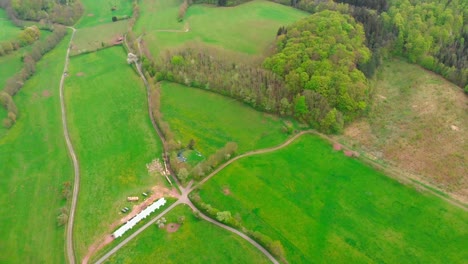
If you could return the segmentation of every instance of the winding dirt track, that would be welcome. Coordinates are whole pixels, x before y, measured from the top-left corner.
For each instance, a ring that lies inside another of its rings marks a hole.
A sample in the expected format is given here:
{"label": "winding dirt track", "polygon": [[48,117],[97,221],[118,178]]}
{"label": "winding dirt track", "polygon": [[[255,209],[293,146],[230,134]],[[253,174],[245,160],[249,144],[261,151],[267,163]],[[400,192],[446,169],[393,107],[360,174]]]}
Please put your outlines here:
{"label": "winding dirt track", "polygon": [[232,163],[242,158],[255,155],[263,154],[276,151],[281,149],[287,146],[293,142],[295,140],[301,136],[305,134],[312,134],[316,133],[312,130],[307,130],[299,133],[290,138],[282,144],[278,146],[269,148],[251,151],[235,157],[232,159],[223,164],[219,167],[197,184],[192,187],[189,191],[189,193],[207,181],[215,175],[220,171]]}
{"label": "winding dirt track", "polygon": [[76,29],[72,27],[68,27],[73,30],[68,47],[65,59],[65,63],[64,68],[61,79],[60,84],[59,90],[61,107],[61,115],[64,135],[68,151],[73,163],[74,171],[74,179],[72,199],[71,204],[68,221],[67,227],[66,238],[66,245],[67,257],[70,264],[75,264],[75,257],[73,243],[73,226],[79,188],[80,176],[79,163],[72,144],[70,138],[67,124],[66,111],[64,99],[64,82],[68,68],[69,59],[69,55],[71,48],[72,41],[75,35]]}

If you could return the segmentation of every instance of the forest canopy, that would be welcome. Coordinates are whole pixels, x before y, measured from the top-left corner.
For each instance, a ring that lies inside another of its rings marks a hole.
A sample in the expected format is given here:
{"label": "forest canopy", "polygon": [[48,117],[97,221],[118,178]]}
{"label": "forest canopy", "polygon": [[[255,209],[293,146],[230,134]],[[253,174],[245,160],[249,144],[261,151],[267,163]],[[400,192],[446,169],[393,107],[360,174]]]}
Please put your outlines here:
{"label": "forest canopy", "polygon": [[343,122],[351,121],[354,117],[360,114],[366,107],[368,88],[366,77],[356,66],[360,63],[364,63],[372,56],[369,50],[365,45],[365,38],[363,28],[351,16],[342,14],[338,12],[325,10],[312,15],[295,23],[281,32],[277,42],[278,52],[264,61],[264,67],[284,78],[289,93],[295,95],[295,115],[304,120],[329,132],[339,132],[343,126]]}

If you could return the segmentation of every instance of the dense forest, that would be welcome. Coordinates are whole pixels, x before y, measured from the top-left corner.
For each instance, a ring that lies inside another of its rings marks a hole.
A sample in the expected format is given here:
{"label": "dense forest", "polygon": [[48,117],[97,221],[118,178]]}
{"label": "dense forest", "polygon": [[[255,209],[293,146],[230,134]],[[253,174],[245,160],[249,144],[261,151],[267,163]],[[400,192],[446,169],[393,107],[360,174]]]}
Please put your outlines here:
{"label": "dense forest", "polygon": [[81,2],[78,0],[0,0],[0,6],[6,10],[11,20],[16,24],[21,24],[21,20],[28,20],[39,21],[43,23],[49,23],[51,22],[66,25],[73,25],[81,16],[83,12],[83,8]]}
{"label": "dense forest", "polygon": [[468,91],[468,31],[468,0],[443,0],[439,1],[427,0],[410,1],[406,0],[284,0],[271,0],[285,5],[289,5],[302,10],[313,13],[323,10],[332,10],[351,15],[363,25],[366,36],[366,45],[373,53],[371,59],[365,64],[358,65],[360,69],[369,77],[373,74],[382,56],[390,54],[405,57],[411,62],[416,63],[443,76]]}

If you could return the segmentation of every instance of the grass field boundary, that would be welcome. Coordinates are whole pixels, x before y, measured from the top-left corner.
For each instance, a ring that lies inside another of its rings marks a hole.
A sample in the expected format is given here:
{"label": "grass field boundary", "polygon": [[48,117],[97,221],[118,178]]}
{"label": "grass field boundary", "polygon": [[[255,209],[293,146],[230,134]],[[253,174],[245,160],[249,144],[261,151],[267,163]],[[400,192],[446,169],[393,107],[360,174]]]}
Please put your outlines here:
{"label": "grass field boundary", "polygon": [[[403,184],[412,186],[417,189],[421,188],[442,199],[449,203],[462,209],[468,212],[468,206],[460,201],[449,196],[444,192],[428,183],[424,183],[414,177],[395,168],[381,164],[367,157],[367,155],[361,155],[358,159],[368,165],[382,172],[389,177],[394,179]],[[305,134],[314,134],[331,143],[339,143],[331,138],[314,130],[306,130],[300,132],[287,140],[287,141],[275,147],[251,151],[237,156],[221,165],[197,184],[190,188],[189,193],[199,187],[230,164],[240,159],[251,156],[269,153],[282,149],[300,137]],[[346,150],[351,150],[351,148],[340,143],[344,148]]]}

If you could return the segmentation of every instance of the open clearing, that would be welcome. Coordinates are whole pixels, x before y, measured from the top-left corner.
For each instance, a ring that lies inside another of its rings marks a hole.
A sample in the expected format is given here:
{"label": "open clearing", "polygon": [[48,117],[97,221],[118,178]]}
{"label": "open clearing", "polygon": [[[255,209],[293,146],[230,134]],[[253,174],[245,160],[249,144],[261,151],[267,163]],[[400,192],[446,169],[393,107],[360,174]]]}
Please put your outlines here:
{"label": "open clearing", "polygon": [[124,20],[122,21],[118,21],[114,23],[110,23],[81,29],[78,29],[74,38],[71,52],[70,56],[76,55],[82,53],[95,51],[102,48],[114,45],[120,42],[117,40],[124,35],[127,31],[128,21]]}
{"label": "open clearing", "polygon": [[113,47],[95,53],[73,57],[70,62],[69,75],[66,81],[65,93],[71,138],[79,159],[81,170],[81,180],[75,226],[75,240],[78,259],[82,258],[90,245],[112,231],[110,225],[121,217],[119,209],[127,205],[126,197],[138,195],[150,188],[156,180],[148,174],[146,164],[157,158],[161,158],[161,144],[152,127],[147,113],[146,96],[144,85],[126,62],[126,55],[122,47]]}
{"label": "open clearing", "polygon": [[[202,43],[215,46],[223,49],[251,54],[262,54],[267,48],[273,44],[279,26],[285,26],[309,14],[289,7],[265,1],[253,1],[234,7],[219,8],[207,5],[193,5],[188,8],[184,22],[177,23],[177,14],[182,1],[178,0],[157,1],[153,0],[141,2],[141,14],[134,31],[145,34],[144,38],[154,56],[167,49],[177,47],[189,42]],[[183,30],[188,23],[189,32],[162,32],[157,30]]]}
{"label": "open clearing", "polygon": [[[161,229],[154,225],[145,231],[112,257],[110,258],[109,263],[153,263],[156,261],[160,263],[269,263],[265,256],[258,251],[250,244],[241,238],[229,232],[194,216],[190,208],[184,205],[179,205],[166,215],[167,224],[165,229]],[[185,220],[183,224],[179,226],[177,230],[173,232],[166,230],[170,223],[177,223],[178,216],[184,216]]]}
{"label": "open clearing", "polygon": [[273,153],[245,158],[230,165],[202,187],[200,194],[204,201],[223,211],[228,209],[233,215],[240,214],[246,227],[263,233],[276,240],[280,240],[284,246],[288,263],[310,263],[314,262],[327,263],[461,263],[467,259],[466,245],[468,234],[468,213],[432,195],[419,192],[412,188],[403,185],[356,160],[334,150],[331,144],[322,140],[318,136],[304,135],[288,147]]}
{"label": "open clearing", "polygon": [[[112,23],[112,17],[115,16],[117,17],[130,16],[132,15],[132,5],[133,1],[129,0],[98,0],[100,1],[92,0],[81,0],[85,9],[82,17],[79,21],[76,26],[78,28],[90,27],[102,24],[108,23]],[[111,10],[114,6],[115,10]]]}
{"label": "open clearing", "polygon": [[453,193],[462,200],[468,203],[468,99],[459,88],[440,77],[417,66],[396,59],[383,64],[374,84],[374,98],[370,117],[355,123],[346,129],[343,140],[360,147],[374,156],[386,160],[400,168],[418,175],[422,175],[422,179]]}
{"label": "open clearing", "polygon": [[21,31],[20,28],[15,26],[8,18],[7,14],[5,10],[0,8],[0,43],[4,41],[6,41],[14,39],[18,36]]}
{"label": "open clearing", "polygon": [[223,146],[228,142],[232,141],[238,144],[238,153],[242,153],[250,150],[272,146],[279,144],[289,136],[281,131],[284,124],[280,118],[264,113],[259,112],[233,99],[217,94],[211,92],[167,82],[161,82],[161,111],[164,121],[168,122],[172,131],[183,146],[187,145],[191,139],[195,139],[195,149],[199,151],[203,156],[207,157]]}
{"label": "open clearing", "polygon": [[[67,35],[55,49],[43,57],[36,67],[36,74],[26,82],[24,87],[15,97],[15,101],[20,111],[20,117],[17,122],[5,135],[0,138],[0,263],[65,263],[64,246],[65,240],[63,227],[57,227],[56,217],[60,214],[59,209],[66,204],[61,195],[63,182],[72,181],[72,170],[63,136],[60,115],[60,106],[58,92],[58,87],[62,71],[69,36]],[[49,90],[52,96],[48,97],[42,96],[44,90]]]}

